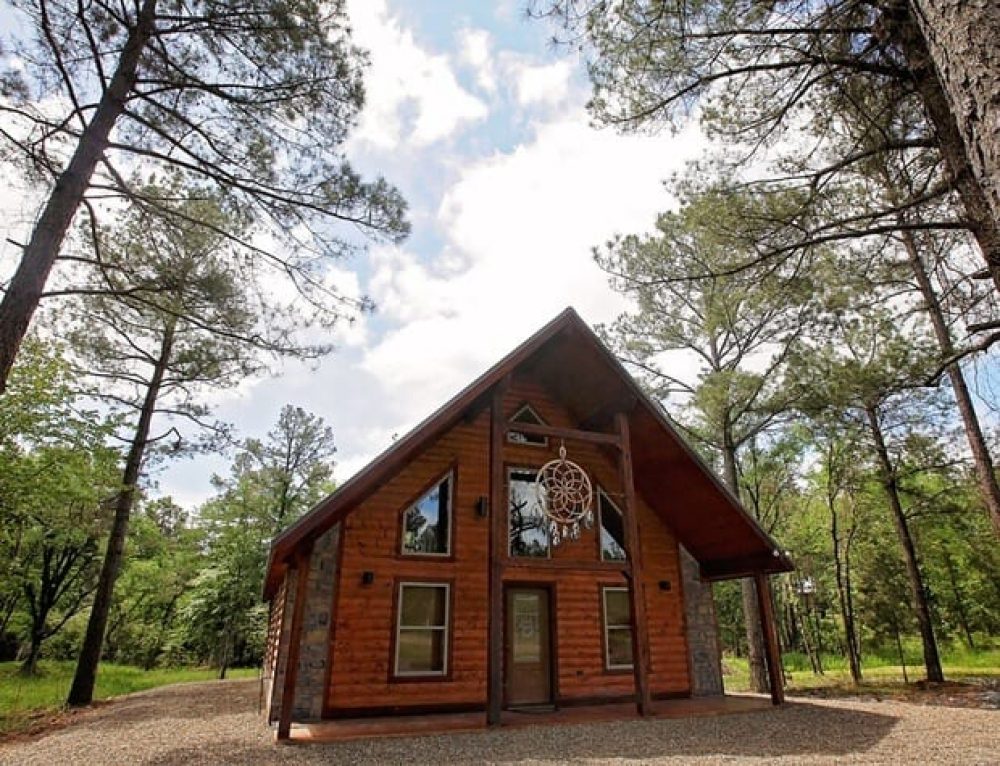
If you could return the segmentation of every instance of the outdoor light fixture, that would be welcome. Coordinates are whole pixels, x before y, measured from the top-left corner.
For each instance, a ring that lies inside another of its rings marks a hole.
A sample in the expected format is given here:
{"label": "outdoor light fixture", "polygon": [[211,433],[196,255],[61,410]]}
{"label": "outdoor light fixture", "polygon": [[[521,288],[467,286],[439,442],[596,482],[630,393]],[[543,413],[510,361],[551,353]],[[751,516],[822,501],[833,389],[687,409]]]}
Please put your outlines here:
{"label": "outdoor light fixture", "polygon": [[362,584],[367,586],[373,584],[375,577],[373,571],[364,571],[362,575]]}
{"label": "outdoor light fixture", "polygon": [[477,500],[475,505],[476,511],[478,516],[484,518],[488,515],[488,502],[486,496],[479,496]]}
{"label": "outdoor light fixture", "polygon": [[671,585],[670,581],[666,580],[662,580],[658,583],[660,591],[671,591]]}

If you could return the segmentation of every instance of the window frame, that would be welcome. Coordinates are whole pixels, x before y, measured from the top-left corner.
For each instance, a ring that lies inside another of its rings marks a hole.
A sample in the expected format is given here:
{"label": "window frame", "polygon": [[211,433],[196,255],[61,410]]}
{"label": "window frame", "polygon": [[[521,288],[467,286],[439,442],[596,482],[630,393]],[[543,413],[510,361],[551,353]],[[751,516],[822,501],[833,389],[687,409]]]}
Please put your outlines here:
{"label": "window frame", "polygon": [[512,548],[511,523],[511,490],[512,478],[515,473],[532,473],[536,478],[541,466],[528,466],[506,465],[506,495],[505,502],[507,535],[508,543],[506,551],[508,559],[528,562],[532,561],[539,562],[552,560],[552,543],[547,524],[544,528],[546,541],[546,553],[545,557],[535,556],[524,556],[514,554]]}
{"label": "window frame", "polygon": [[526,411],[532,415],[539,425],[547,425],[546,421],[537,412],[528,402],[524,402],[518,407],[514,413],[508,420],[509,425],[507,433],[506,441],[511,444],[522,446],[545,448],[549,448],[549,438],[545,436],[535,436],[521,433],[517,431],[515,425],[516,419]]}
{"label": "window frame", "polygon": [[[402,509],[399,513],[397,526],[398,540],[396,551],[397,556],[410,559],[450,560],[454,558],[455,542],[455,506],[457,475],[457,466],[453,464],[446,471],[424,486]],[[448,482],[447,508],[448,508],[447,543],[446,552],[414,552],[406,549],[406,517],[410,510],[431,491],[447,480]]]}
{"label": "window frame", "polygon": [[611,664],[609,630],[627,630],[629,634],[630,646],[634,654],[634,640],[632,634],[633,630],[631,612],[631,602],[629,598],[629,606],[630,618],[628,624],[621,624],[609,625],[607,613],[607,593],[612,591],[623,592],[628,596],[629,592],[629,585],[613,584],[601,584],[600,589],[600,594],[602,618],[602,628],[604,671],[611,673],[620,673],[633,672],[635,659],[633,655],[633,662],[628,664]]}
{"label": "window frame", "polygon": [[[452,635],[451,625],[453,610],[452,600],[454,591],[454,580],[423,580],[411,578],[401,578],[396,580],[395,591],[395,614],[391,645],[390,681],[399,682],[422,681],[436,681],[449,680],[451,676],[451,664],[450,660]],[[443,631],[442,647],[442,670],[399,671],[400,633],[405,630]],[[420,588],[443,588],[445,592],[445,608],[444,621],[441,626],[403,626],[401,622],[404,600],[404,592],[407,587]]]}
{"label": "window frame", "polygon": [[624,554],[624,558],[620,559],[605,558],[602,534],[604,530],[602,498],[609,503],[614,511],[618,513],[622,523],[623,537],[624,535],[625,521],[623,511],[619,507],[611,498],[609,494],[600,484],[597,489],[597,520],[596,531],[598,559],[602,563],[619,566],[624,564],[629,561],[628,551],[624,544],[620,546]]}

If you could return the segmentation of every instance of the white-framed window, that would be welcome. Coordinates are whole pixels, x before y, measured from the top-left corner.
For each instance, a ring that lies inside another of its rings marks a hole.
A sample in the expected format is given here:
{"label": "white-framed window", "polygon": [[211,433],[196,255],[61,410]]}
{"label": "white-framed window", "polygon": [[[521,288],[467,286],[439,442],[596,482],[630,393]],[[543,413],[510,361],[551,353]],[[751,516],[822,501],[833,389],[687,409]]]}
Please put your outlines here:
{"label": "white-framed window", "polygon": [[450,555],[451,547],[452,501],[454,478],[453,472],[449,472],[427,491],[402,514],[401,553],[405,555],[438,556]]}
{"label": "white-framed window", "polygon": [[394,667],[394,675],[398,677],[425,676],[445,676],[448,671],[448,656],[450,605],[450,587],[449,583],[401,582],[399,586]]}
{"label": "white-framed window", "polygon": [[627,587],[613,586],[604,586],[602,590],[602,600],[605,636],[605,669],[610,670],[618,670],[633,669],[632,643],[632,634],[629,595]]}
{"label": "white-framed window", "polygon": [[598,493],[598,504],[600,528],[600,542],[601,560],[606,561],[625,561],[627,557],[625,546],[624,517],[621,511],[601,488]]}
{"label": "white-framed window", "polygon": [[542,510],[535,488],[538,470],[529,468],[515,468],[508,471],[508,508],[509,556],[521,558],[550,558],[549,520]]}
{"label": "white-framed window", "polygon": [[[544,447],[548,446],[548,437],[522,433],[514,430],[509,430],[507,435],[508,441],[513,443]],[[537,425],[545,425],[545,423],[529,404],[525,404],[511,417],[510,421],[514,423],[523,423]]]}

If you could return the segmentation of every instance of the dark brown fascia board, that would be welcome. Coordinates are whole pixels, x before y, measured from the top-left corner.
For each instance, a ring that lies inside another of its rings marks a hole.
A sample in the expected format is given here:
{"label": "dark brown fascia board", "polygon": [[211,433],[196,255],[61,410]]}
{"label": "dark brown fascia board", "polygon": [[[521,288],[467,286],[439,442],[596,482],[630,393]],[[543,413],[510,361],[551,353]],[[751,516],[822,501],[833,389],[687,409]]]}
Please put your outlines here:
{"label": "dark brown fascia board", "polygon": [[700,564],[702,577],[707,580],[716,581],[749,577],[759,573],[774,574],[793,571],[794,565],[784,554],[770,555],[759,554],[752,557],[745,557],[707,562]]}

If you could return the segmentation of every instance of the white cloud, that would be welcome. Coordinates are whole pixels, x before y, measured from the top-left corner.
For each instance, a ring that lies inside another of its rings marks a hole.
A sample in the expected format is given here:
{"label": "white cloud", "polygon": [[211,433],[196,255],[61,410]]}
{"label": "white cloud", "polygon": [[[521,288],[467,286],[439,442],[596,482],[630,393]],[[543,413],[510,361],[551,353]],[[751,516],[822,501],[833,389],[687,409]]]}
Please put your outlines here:
{"label": "white cloud", "polygon": [[485,91],[492,93],[496,90],[497,85],[493,58],[491,54],[492,42],[489,32],[482,29],[463,29],[458,33],[459,47],[459,61],[473,69],[476,74],[477,85]]}
{"label": "white cloud", "polygon": [[512,80],[517,102],[523,107],[538,105],[549,106],[556,105],[566,100],[570,94],[570,85],[575,63],[568,60],[560,60],[549,64],[539,65],[518,58],[508,61],[507,70]]}
{"label": "white cloud", "polygon": [[402,249],[381,252],[369,290],[382,308],[382,316],[395,324],[365,355],[361,366],[383,385],[384,393],[407,425],[415,423],[566,306],[571,304],[589,321],[611,321],[625,306],[623,298],[609,289],[605,274],[591,261],[591,248],[617,232],[646,231],[667,202],[660,183],[697,147],[698,134],[681,134],[668,152],[662,139],[594,131],[588,127],[585,113],[577,111],[538,127],[532,140],[505,154],[496,154],[466,167],[443,197],[437,215],[449,249],[464,256],[467,266],[460,272],[440,268],[438,259],[422,260]]}
{"label": "white cloud", "polygon": [[391,15],[384,0],[351,0],[348,8],[356,42],[371,52],[372,65],[366,74],[367,101],[359,126],[352,140],[382,149],[392,149],[402,144],[424,146],[446,138],[467,125],[484,119],[489,111],[486,104],[461,87],[456,78],[448,56],[429,52],[417,44],[411,31],[403,28],[397,17]]}

